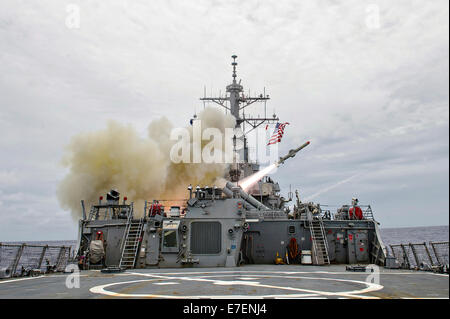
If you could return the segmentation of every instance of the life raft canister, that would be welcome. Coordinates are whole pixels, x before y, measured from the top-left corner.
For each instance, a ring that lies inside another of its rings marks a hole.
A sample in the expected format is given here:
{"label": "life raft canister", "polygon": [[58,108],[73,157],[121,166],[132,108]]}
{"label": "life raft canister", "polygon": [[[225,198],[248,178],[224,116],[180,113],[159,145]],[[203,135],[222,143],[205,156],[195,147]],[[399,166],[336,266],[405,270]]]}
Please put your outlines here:
{"label": "life raft canister", "polygon": [[352,219],[362,220],[363,218],[363,214],[361,208],[358,206],[353,206],[355,207],[350,207],[349,212],[349,218]]}

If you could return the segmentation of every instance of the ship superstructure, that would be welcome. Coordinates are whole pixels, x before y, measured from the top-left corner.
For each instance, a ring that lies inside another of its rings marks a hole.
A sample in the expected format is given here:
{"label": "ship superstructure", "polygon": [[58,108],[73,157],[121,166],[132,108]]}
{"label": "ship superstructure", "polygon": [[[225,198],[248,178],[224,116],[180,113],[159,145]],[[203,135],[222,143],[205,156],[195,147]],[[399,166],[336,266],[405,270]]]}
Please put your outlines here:
{"label": "ship superstructure", "polygon": [[[232,55],[232,83],[227,86],[225,96],[200,98],[204,102],[214,102],[229,111],[236,118],[236,132],[242,131],[233,137],[234,141],[239,140],[243,146],[239,151],[240,161],[231,164],[225,177],[228,181],[223,188],[200,185],[186,185],[188,198],[178,206],[165,207],[162,200],[150,199],[146,202],[142,219],[135,217],[133,204],[123,198],[121,204],[119,191],[109,191],[105,202],[102,196],[87,214],[83,205],[83,217],[80,221],[78,257],[79,264],[83,269],[104,268],[197,267],[234,267],[244,264],[300,263],[321,265],[333,263],[347,264],[360,263],[384,265],[386,252],[378,231],[378,224],[375,220],[370,206],[360,205],[355,198],[350,205],[344,205],[335,212],[324,209],[318,203],[302,202],[297,191],[289,194],[287,199],[282,196],[279,184],[270,177],[262,175],[251,185],[245,188],[238,182],[261,171],[258,164],[249,160],[247,134],[264,123],[269,124],[279,122],[278,116],[266,117],[266,104],[270,97],[264,93],[257,96],[245,95],[241,81],[237,81],[237,56]],[[264,102],[264,117],[252,117],[245,113],[246,107],[257,102]],[[309,145],[309,141],[281,157],[274,165],[279,166]],[[296,202],[292,210],[285,204],[291,201]]]}

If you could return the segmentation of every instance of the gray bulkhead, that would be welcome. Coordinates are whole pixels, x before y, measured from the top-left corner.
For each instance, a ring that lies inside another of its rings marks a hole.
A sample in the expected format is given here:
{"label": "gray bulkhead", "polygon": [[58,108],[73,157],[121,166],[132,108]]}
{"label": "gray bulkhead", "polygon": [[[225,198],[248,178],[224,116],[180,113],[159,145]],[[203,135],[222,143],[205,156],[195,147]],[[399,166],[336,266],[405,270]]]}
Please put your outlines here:
{"label": "gray bulkhead", "polygon": [[83,236],[87,237],[91,240],[95,239],[95,237],[98,231],[102,231],[105,245],[105,266],[116,266],[119,264],[121,256],[121,247],[126,227],[127,220],[119,219],[111,219],[109,220],[97,220],[86,222],[83,228]]}
{"label": "gray bulkhead", "polygon": [[[244,233],[243,240],[243,249],[248,263],[263,264],[267,264],[274,263],[277,253],[283,258],[286,254],[291,238],[295,238],[300,251],[312,249],[312,242],[310,230],[308,226],[308,222],[304,220],[297,220],[287,219],[285,220],[265,220],[257,222],[251,222],[248,231]],[[359,221],[334,221],[323,220],[327,238],[329,258],[332,263],[350,264],[355,263],[370,263],[370,258],[371,244],[374,238],[374,221],[367,220]]]}
{"label": "gray bulkhead", "polygon": [[[284,219],[264,220],[250,222],[245,230],[245,209],[238,206],[243,200],[236,198],[211,201],[202,201],[190,208],[184,218],[148,218],[144,229],[143,240],[138,252],[136,268],[157,267],[204,267],[237,266],[240,259],[241,244],[246,263],[272,264],[278,252],[281,257],[285,256],[291,237],[296,239],[300,251],[312,249],[311,236],[307,221],[303,220]],[[327,239],[330,262],[339,264],[370,263],[371,244],[376,236],[374,221],[370,220],[352,221],[323,220]],[[111,219],[109,220],[98,220],[86,222],[83,227],[83,236],[94,239],[98,231],[102,231],[105,244],[105,266],[116,266],[120,263],[122,243],[127,220]],[[175,229],[165,229],[163,225],[171,222],[176,224]],[[174,241],[167,240],[165,235],[171,231]]]}
{"label": "gray bulkhead", "polygon": [[[242,199],[230,199],[200,200],[188,208],[184,218],[162,218],[158,221],[150,219],[145,233],[144,233],[142,246],[139,254],[138,267],[156,266],[161,267],[205,267],[236,266],[239,259],[245,216]],[[155,227],[155,223],[163,227],[159,228]]]}

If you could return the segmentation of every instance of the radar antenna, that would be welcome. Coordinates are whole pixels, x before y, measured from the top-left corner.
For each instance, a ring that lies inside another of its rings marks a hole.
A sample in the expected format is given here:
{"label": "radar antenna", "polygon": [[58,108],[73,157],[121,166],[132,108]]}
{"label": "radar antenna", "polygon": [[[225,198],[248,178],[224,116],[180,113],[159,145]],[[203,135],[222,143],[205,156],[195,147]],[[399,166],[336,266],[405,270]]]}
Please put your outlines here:
{"label": "radar antenna", "polygon": [[[247,154],[248,154],[246,139],[245,135],[258,127],[264,123],[275,123],[279,121],[279,119],[275,114],[271,117],[266,117],[266,101],[270,99],[266,93],[264,87],[264,93],[257,96],[251,96],[250,93],[246,96],[244,94],[244,89],[241,83],[241,79],[238,83],[236,80],[237,74],[236,68],[238,64],[236,61],[237,55],[232,55],[233,62],[231,64],[233,68],[232,75],[232,83],[227,86],[225,96],[213,97],[214,96],[207,97],[206,95],[202,98],[199,99],[204,102],[213,102],[224,108],[225,110],[230,112],[236,119],[236,128],[241,128],[243,133],[244,151],[244,161],[248,162]],[[251,116],[247,117],[243,110],[255,102],[264,102],[264,117],[255,117]],[[245,124],[250,125],[250,129],[246,131],[245,128]]]}

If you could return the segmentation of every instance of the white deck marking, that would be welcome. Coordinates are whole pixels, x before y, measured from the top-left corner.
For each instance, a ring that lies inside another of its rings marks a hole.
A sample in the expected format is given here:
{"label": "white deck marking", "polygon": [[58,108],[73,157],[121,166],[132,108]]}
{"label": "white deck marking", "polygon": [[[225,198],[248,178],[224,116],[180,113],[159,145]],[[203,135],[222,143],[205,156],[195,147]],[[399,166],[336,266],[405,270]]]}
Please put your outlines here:
{"label": "white deck marking", "polygon": [[401,297],[401,299],[449,299],[449,297]]}
{"label": "white deck marking", "polygon": [[449,275],[448,274],[444,274],[432,273],[426,273],[428,274],[438,276],[449,277]]}
{"label": "white deck marking", "polygon": [[41,278],[45,278],[47,276],[39,276],[35,277],[31,277],[23,278],[8,280],[0,281],[0,284],[14,282],[26,280],[37,279]]}
{"label": "white deck marking", "polygon": [[[279,294],[275,295],[251,296],[253,298],[296,298],[336,296],[366,299],[378,299],[378,297],[366,296],[361,295],[370,292],[380,290],[383,286],[372,283],[346,279],[307,277],[294,277],[299,279],[322,280],[345,282],[361,284],[367,286],[364,289],[338,292],[331,292],[291,287],[261,284],[260,282],[242,281],[227,281],[216,279],[207,279],[200,276],[189,277],[185,275],[193,273],[174,273],[181,276],[165,276],[161,274],[154,274],[130,272],[131,274],[154,278],[148,281],[160,279],[187,281],[195,281],[209,283],[217,285],[239,285],[292,291],[303,292],[303,294]],[[159,298],[184,299],[189,298],[197,299],[200,298],[249,298],[249,296],[238,295],[210,296],[178,296],[147,294],[124,294],[109,291],[105,289],[112,286],[146,281],[144,280],[121,282],[97,286],[90,289],[91,293],[96,293],[119,297],[136,297]],[[254,275],[257,273],[269,273],[265,271],[247,271],[252,273],[254,277],[288,278],[292,280],[292,276],[266,275]],[[306,272],[288,272],[291,274],[302,274]],[[236,277],[241,275],[239,270],[239,273],[234,272]],[[206,274],[207,272],[196,272],[196,274]],[[232,271],[220,272],[223,273],[233,273]],[[208,272],[217,274],[218,272]],[[287,272],[280,272],[279,273],[284,274]],[[272,271],[271,274],[277,273]]]}
{"label": "white deck marking", "polygon": [[180,283],[175,282],[161,282],[159,283],[152,283],[155,285],[176,285]]}
{"label": "white deck marking", "polygon": [[[207,272],[201,271],[203,272],[172,272],[168,273],[160,272],[162,273],[156,272],[153,274],[158,275],[178,275],[182,274],[186,275],[205,274],[212,274],[227,273],[234,274],[238,273],[244,275],[244,273],[256,273],[254,272],[262,273],[266,273],[271,274],[276,273],[289,275],[290,274],[310,274],[347,275],[358,275],[371,274],[368,272],[357,272],[347,271],[343,272],[323,271],[294,271],[296,272],[290,271],[264,271],[260,270],[250,271],[244,271],[241,270],[237,271],[213,271]],[[380,272],[380,275],[421,275],[426,274],[441,275],[443,274],[437,274],[426,272],[412,271],[407,272]],[[133,272],[132,274],[145,274],[143,273]],[[447,274],[443,276],[448,276]]]}
{"label": "white deck marking", "polygon": [[[21,278],[6,280],[0,280],[0,284],[7,283],[15,282],[20,281],[36,279],[51,278],[59,277],[60,278],[67,278],[63,275],[40,275],[42,276],[30,277]],[[86,277],[89,275],[85,274],[81,274],[78,276],[82,277]]]}

